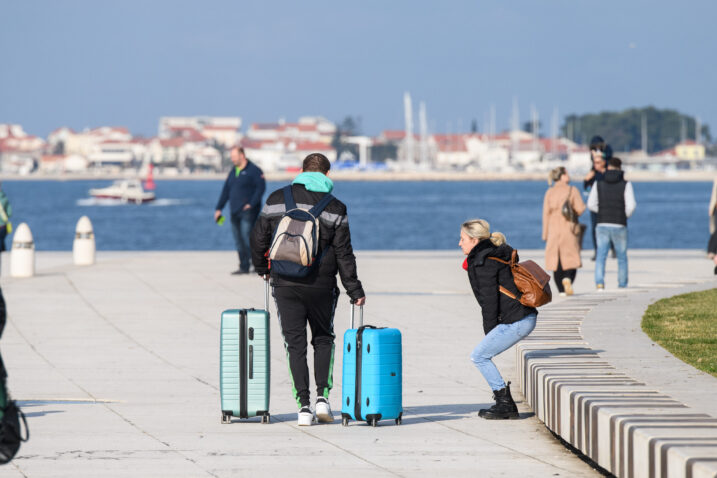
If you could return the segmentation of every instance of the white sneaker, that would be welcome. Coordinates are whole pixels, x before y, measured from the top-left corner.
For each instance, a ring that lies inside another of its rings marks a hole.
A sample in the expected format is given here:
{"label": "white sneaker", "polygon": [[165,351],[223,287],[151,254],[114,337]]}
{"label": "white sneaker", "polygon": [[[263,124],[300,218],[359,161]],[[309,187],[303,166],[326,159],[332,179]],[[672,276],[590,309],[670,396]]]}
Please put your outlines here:
{"label": "white sneaker", "polygon": [[315,419],[314,414],[309,407],[302,407],[298,413],[298,426],[311,426]]}
{"label": "white sneaker", "polygon": [[320,423],[333,423],[334,419],[329,403],[327,399],[323,397],[319,397],[316,402],[315,409],[316,415]]}

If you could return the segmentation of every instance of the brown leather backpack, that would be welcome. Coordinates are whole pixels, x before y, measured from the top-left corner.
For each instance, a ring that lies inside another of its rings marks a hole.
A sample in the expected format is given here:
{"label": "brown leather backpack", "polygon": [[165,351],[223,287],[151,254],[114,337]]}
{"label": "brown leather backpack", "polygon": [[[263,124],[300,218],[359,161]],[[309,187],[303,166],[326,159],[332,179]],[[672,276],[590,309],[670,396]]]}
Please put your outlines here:
{"label": "brown leather backpack", "polygon": [[510,262],[505,261],[494,257],[487,258],[510,266],[514,281],[520,294],[519,298],[502,286],[499,287],[501,292],[511,298],[516,299],[525,306],[536,308],[551,302],[552,295],[549,283],[551,277],[537,264],[531,260],[521,262],[517,262],[517,251],[513,250]]}

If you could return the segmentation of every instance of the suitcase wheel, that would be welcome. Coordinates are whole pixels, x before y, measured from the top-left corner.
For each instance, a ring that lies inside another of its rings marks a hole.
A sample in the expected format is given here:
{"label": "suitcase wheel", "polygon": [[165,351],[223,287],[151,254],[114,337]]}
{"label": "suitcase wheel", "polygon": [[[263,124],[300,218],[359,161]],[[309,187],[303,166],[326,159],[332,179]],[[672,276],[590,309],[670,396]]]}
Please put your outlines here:
{"label": "suitcase wheel", "polygon": [[270,422],[270,415],[268,414],[264,415],[262,415],[261,422],[263,424],[269,424]]}
{"label": "suitcase wheel", "polygon": [[396,425],[401,425],[402,421],[403,420],[399,417],[400,418],[396,418],[395,421]]}
{"label": "suitcase wheel", "polygon": [[342,420],[342,426],[346,427],[347,426],[349,425],[349,418],[345,417],[343,417]]}
{"label": "suitcase wheel", "polygon": [[231,423],[231,416],[228,414],[223,413],[221,419],[221,423],[223,424],[227,424]]}
{"label": "suitcase wheel", "polygon": [[373,418],[367,421],[368,424],[373,427],[376,427],[378,423],[378,420],[375,418]]}

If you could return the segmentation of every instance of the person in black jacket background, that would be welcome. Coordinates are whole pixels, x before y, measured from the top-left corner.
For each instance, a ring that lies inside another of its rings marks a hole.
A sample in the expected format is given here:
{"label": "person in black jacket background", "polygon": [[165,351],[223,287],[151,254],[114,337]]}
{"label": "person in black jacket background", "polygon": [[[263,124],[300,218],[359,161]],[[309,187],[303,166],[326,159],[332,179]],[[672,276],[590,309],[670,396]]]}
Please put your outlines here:
{"label": "person in black jacket background", "polygon": [[[252,233],[251,242],[253,264],[258,274],[266,277],[270,273],[280,323],[294,388],[294,397],[299,408],[298,425],[311,425],[315,419],[310,407],[309,372],[306,358],[307,352],[306,324],[310,325],[314,352],[314,376],[317,389],[315,412],[320,422],[330,423],[333,419],[328,399],[332,384],[334,345],[333,319],[339,292],[336,279],[337,271],[351,301],[359,306],[365,303],[365,295],[357,275],[356,262],[352,247],[346,207],[339,199],[333,199],[319,215],[319,245],[317,263],[306,277],[285,277],[271,270],[266,254],[271,246],[273,234],[286,210],[283,187],[270,194]],[[330,166],[328,159],[322,154],[314,153],[307,156],[303,163],[303,171],[292,183],[292,194],[298,208],[309,209],[333,190],[333,183],[327,176]]]}
{"label": "person in black jacket background", "polygon": [[537,310],[524,305],[500,291],[501,286],[516,296],[520,296],[512,275],[509,265],[490,259],[494,258],[506,261],[510,261],[513,250],[506,242],[504,235],[498,232],[491,233],[489,223],[479,218],[462,223],[459,246],[467,256],[464,266],[467,270],[469,280],[475,296],[481,308],[485,338],[476,346],[471,355],[471,359],[491,387],[496,404],[489,409],[480,409],[479,416],[488,419],[519,418],[517,407],[510,393],[510,383],[506,384],[491,358],[506,350],[532,332],[536,324]]}
{"label": "person in black jacket background", "polygon": [[234,166],[228,175],[217,203],[214,218],[216,222],[220,219],[222,210],[228,200],[230,204],[230,217],[233,234],[239,258],[239,268],[231,274],[245,274],[249,273],[251,259],[250,242],[250,234],[256,222],[260,210],[262,197],[266,188],[266,184],[262,170],[246,158],[243,147],[235,146],[231,150],[231,159]]}
{"label": "person in black jacket background", "polygon": [[[599,136],[594,136],[590,141],[591,168],[583,180],[583,189],[588,195],[595,183],[604,179],[607,166],[607,162],[612,156],[612,148]],[[591,224],[590,229],[594,251],[591,260],[595,261],[597,252],[596,228],[597,214],[590,211]]]}

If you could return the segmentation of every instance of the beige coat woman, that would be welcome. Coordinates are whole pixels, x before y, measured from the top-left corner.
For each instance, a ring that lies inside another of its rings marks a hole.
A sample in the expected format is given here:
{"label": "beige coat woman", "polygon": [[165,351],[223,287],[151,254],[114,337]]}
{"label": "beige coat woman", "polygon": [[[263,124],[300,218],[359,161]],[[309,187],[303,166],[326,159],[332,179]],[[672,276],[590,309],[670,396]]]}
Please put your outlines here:
{"label": "beige coat woman", "polygon": [[560,179],[545,193],[543,209],[543,226],[542,239],[546,241],[545,258],[546,269],[553,271],[558,270],[558,260],[563,270],[576,269],[582,267],[580,255],[581,248],[576,234],[577,226],[567,220],[562,213],[563,204],[569,199],[572,207],[578,216],[585,212],[586,206],[578,189],[569,185],[569,178],[567,174],[562,174]]}

